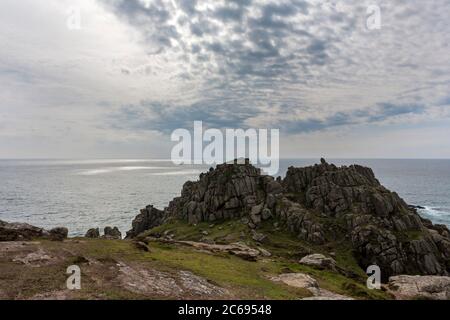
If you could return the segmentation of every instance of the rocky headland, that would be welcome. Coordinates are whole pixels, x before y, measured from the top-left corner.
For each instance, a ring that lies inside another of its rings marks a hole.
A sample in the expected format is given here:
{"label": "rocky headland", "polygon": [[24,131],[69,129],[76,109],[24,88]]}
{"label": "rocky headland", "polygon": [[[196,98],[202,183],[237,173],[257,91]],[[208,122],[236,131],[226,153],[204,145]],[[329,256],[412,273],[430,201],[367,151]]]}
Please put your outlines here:
{"label": "rocky headland", "polygon": [[[432,223],[418,214],[415,207],[408,205],[395,193],[382,186],[371,169],[357,165],[338,167],[321,159],[320,164],[301,168],[290,167],[283,179],[265,175],[250,163],[219,165],[200,175],[198,180],[185,182],[180,196],[174,199],[162,210],[149,205],[136,216],[123,241],[117,228],[106,227],[102,237],[98,229],[89,229],[84,238],[67,239],[67,229],[59,228],[48,231],[24,224],[10,224],[0,221],[0,271],[9,270],[8,276],[0,276],[0,298],[40,298],[39,293],[34,295],[17,296],[18,290],[6,290],[8,284],[21,277],[12,266],[18,264],[29,273],[45,265],[64,266],[72,259],[84,265],[90,292],[66,292],[60,285],[54,291],[42,288],[51,299],[60,294],[65,298],[82,296],[108,299],[111,291],[120,298],[189,298],[212,299],[218,298],[333,299],[450,299],[450,233],[446,226]],[[366,288],[366,268],[372,265],[380,267],[382,284],[379,290]],[[168,289],[170,282],[175,289]]]}

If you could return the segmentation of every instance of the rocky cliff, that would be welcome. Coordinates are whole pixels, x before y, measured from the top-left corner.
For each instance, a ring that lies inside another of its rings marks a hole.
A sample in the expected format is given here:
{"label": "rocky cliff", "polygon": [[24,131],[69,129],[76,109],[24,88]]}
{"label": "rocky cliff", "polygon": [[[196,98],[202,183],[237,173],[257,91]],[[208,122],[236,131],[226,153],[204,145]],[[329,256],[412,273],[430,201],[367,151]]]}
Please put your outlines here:
{"label": "rocky cliff", "polygon": [[371,169],[357,165],[338,167],[321,159],[321,164],[302,168],[290,167],[284,179],[263,175],[259,169],[248,163],[242,164],[223,164],[200,175],[199,180],[194,182],[189,181],[184,184],[180,196],[172,200],[163,211],[148,205],[133,221],[132,228],[127,234],[127,238],[132,238],[144,231],[165,223],[173,218],[195,224],[206,221],[210,222],[239,219],[251,229],[258,229],[261,223],[268,220],[273,220],[277,228],[281,228],[295,234],[301,241],[333,250],[338,246],[351,248],[353,254],[361,268],[365,269],[369,265],[376,264],[381,268],[383,280],[395,274],[422,274],[447,275],[450,270],[450,242],[449,231],[444,225],[434,225],[428,220],[422,218],[395,193],[388,190],[379,183]]}

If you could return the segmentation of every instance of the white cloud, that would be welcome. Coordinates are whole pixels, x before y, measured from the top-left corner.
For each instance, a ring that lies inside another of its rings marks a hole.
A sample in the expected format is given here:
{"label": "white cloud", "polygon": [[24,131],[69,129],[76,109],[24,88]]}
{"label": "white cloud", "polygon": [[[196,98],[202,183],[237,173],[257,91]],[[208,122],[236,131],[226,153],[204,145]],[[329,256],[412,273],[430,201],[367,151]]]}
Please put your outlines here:
{"label": "white cloud", "polygon": [[[389,156],[415,155],[417,148],[404,144],[403,130],[408,130],[431,156],[446,156],[435,143],[418,137],[440,132],[439,122],[449,118],[450,94],[449,52],[450,28],[446,13],[450,11],[450,3],[444,0],[418,1],[315,1],[311,0],[257,1],[116,0],[112,1],[69,0],[23,1],[3,0],[0,4],[0,135],[0,157],[143,156],[165,157],[169,152],[169,139],[164,133],[198,119],[215,126],[280,126],[285,141],[300,139],[308,152],[297,150],[295,145],[286,143],[285,155],[309,156],[333,151],[332,156],[358,156],[382,155],[384,149]],[[367,4],[380,4],[382,25],[380,30],[366,30],[365,25]],[[67,29],[69,7],[79,7],[81,15],[81,31]],[[388,144],[375,153],[364,146],[363,138]],[[434,138],[445,143],[443,135]]]}

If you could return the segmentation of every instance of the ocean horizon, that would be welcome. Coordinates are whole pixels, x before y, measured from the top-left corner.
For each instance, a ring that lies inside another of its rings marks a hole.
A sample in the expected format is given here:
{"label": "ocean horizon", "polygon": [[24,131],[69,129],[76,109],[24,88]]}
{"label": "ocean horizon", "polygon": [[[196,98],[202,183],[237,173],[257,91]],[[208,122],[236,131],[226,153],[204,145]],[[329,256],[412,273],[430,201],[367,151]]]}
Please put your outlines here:
{"label": "ocean horizon", "polygon": [[[0,220],[11,222],[24,222],[44,228],[67,226],[71,236],[82,236],[90,228],[103,228],[107,226],[117,226],[123,234],[131,228],[131,221],[138,214],[140,209],[150,204],[162,209],[175,197],[180,195],[182,185],[189,180],[197,180],[200,173],[208,170],[210,166],[202,165],[175,165],[168,159],[0,159],[0,179],[3,183],[0,187]],[[358,164],[372,168],[379,181],[390,190],[397,192],[408,204],[424,207],[418,210],[420,215],[436,223],[450,225],[450,159],[344,159],[327,159],[328,162],[338,165]],[[280,159],[279,175],[284,176],[289,166],[301,167],[318,163],[319,159],[310,158],[298,159]]]}

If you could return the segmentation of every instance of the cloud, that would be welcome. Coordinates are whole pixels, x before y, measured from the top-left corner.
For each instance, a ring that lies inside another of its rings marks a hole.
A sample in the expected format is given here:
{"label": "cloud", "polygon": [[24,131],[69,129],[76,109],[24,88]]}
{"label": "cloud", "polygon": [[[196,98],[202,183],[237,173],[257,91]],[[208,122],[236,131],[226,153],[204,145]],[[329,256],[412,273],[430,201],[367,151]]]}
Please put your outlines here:
{"label": "cloud", "polygon": [[[2,101],[0,108],[0,145],[5,151],[0,156],[14,153],[25,154],[30,145],[40,145],[42,139],[48,142],[42,146],[42,154],[65,154],[69,148],[60,147],[72,144],[74,150],[105,148],[105,153],[123,150],[136,149],[125,144],[140,146],[147,139],[154,139],[155,145],[168,149],[160,140],[175,128],[192,126],[193,120],[202,120],[210,127],[236,127],[281,128],[288,140],[294,135],[323,135],[325,140],[329,131],[352,130],[356,135],[366,126],[382,126],[385,132],[414,124],[437,123],[449,118],[448,87],[450,83],[448,44],[450,40],[450,23],[445,14],[450,11],[450,4],[447,0],[417,1],[251,0],[78,0],[49,0],[45,2],[3,0],[0,5],[0,29],[9,31],[0,34],[0,97]],[[381,5],[381,30],[368,30],[365,25],[368,4]],[[67,9],[74,5],[80,7],[82,26],[81,31],[71,31],[66,28]],[[6,145],[15,138],[15,148]]]}
{"label": "cloud", "polygon": [[[168,35],[164,30],[174,30],[162,43],[171,43],[170,58],[183,62],[172,78],[194,83],[198,89],[195,104],[178,103],[179,107],[192,112],[188,119],[200,116],[214,123],[215,108],[221,109],[221,100],[233,96],[233,106],[228,106],[226,116],[235,121],[236,126],[262,120],[266,112],[268,117],[273,117],[269,109],[275,107],[281,110],[289,104],[288,110],[295,109],[287,121],[292,122],[298,121],[297,126],[320,130],[335,125],[334,116],[358,114],[362,107],[371,116],[359,117],[358,121],[348,120],[344,124],[383,121],[389,108],[401,108],[389,111],[398,115],[407,115],[402,106],[417,103],[418,96],[400,96],[400,91],[417,86],[417,81],[411,81],[411,69],[423,84],[431,79],[425,67],[419,67],[425,63],[408,53],[409,43],[405,43],[408,26],[415,19],[408,19],[407,12],[414,12],[416,20],[423,22],[423,31],[434,27],[426,21],[428,15],[438,15],[441,20],[445,18],[436,11],[437,5],[446,6],[443,1],[422,11],[412,10],[413,5],[394,5],[382,3],[383,20],[388,25],[379,32],[371,32],[364,28],[367,4],[356,1],[346,6],[340,2],[286,1],[277,2],[257,1],[209,1],[197,2],[175,1],[158,1],[154,2],[132,1],[140,10],[122,10],[123,0],[109,3],[119,15],[146,34],[151,30],[157,30],[158,35]],[[326,99],[307,97],[313,92],[318,95],[341,95],[332,107]],[[397,90],[388,89],[377,97],[361,95],[370,90],[379,92],[389,85],[393,85]],[[243,107],[254,112],[246,112],[247,119],[235,119],[233,113]],[[441,57],[444,48],[438,43],[433,43],[438,50],[429,54]],[[433,98],[421,96],[420,103],[426,105],[434,103]],[[389,100],[401,102],[380,107]],[[315,115],[309,123],[305,123],[305,118],[309,119],[312,110]],[[400,59],[394,58],[399,52],[403,53]],[[351,94],[353,101],[345,100]],[[138,15],[144,15],[146,19],[139,19]],[[178,104],[171,104],[172,111]],[[441,32],[440,37],[449,37]],[[266,125],[276,122],[271,119]],[[179,111],[173,115],[187,113]],[[279,122],[287,120],[281,116]],[[398,51],[399,43],[404,43]],[[160,114],[162,120],[168,118]]]}
{"label": "cloud", "polygon": [[400,116],[423,114],[425,110],[425,106],[416,104],[397,105],[390,103],[380,103],[375,110],[366,109],[354,110],[347,112],[338,112],[328,116],[324,119],[310,119],[290,121],[284,121],[279,123],[278,126],[290,133],[301,133],[315,131],[337,127],[362,124],[368,124],[381,123],[385,121],[388,121]]}
{"label": "cloud", "polygon": [[[192,128],[194,121],[203,121],[206,126],[216,128],[239,128],[248,127],[245,121],[249,118],[255,115],[255,111],[251,108],[236,105],[227,101],[218,102],[216,101],[203,102],[180,107],[175,107],[157,103],[143,102],[138,105],[123,106],[120,110],[111,117],[110,123],[117,128],[128,130],[157,131],[169,134],[174,130],[178,128]],[[216,106],[212,109],[210,105]]]}

